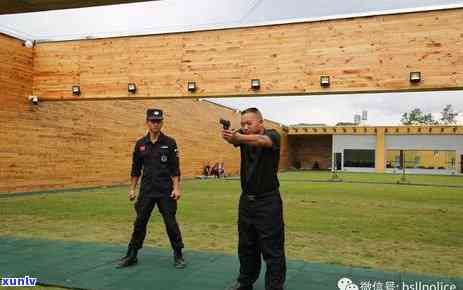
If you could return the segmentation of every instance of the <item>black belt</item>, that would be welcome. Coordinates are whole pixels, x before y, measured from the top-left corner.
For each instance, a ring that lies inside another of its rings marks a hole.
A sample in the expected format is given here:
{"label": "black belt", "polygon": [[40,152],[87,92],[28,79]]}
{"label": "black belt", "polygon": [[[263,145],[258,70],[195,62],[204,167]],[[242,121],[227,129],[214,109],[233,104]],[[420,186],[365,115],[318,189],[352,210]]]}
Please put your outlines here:
{"label": "black belt", "polygon": [[249,201],[253,201],[265,198],[271,196],[273,196],[278,193],[278,190],[276,190],[272,191],[263,193],[242,193],[242,196],[248,200]]}

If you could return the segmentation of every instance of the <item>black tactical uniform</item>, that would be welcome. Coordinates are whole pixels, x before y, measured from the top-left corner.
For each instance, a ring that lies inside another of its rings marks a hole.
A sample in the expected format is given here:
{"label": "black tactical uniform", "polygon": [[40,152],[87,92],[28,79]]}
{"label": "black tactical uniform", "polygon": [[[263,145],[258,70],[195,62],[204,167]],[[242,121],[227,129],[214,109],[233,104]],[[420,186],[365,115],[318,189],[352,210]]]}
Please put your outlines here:
{"label": "black tactical uniform", "polygon": [[262,255],[267,267],[265,277],[266,290],[281,290],[285,281],[286,267],[284,248],[284,229],[282,201],[279,191],[279,183],[277,175],[280,153],[280,136],[277,131],[265,129],[264,134],[272,140],[273,146],[269,148],[252,146],[240,143],[241,155],[241,181],[242,193],[240,197],[238,226],[239,236],[238,252],[240,263],[240,273],[238,281],[241,286],[236,289],[252,289],[252,284],[257,280],[260,273]]}
{"label": "black tactical uniform", "polygon": [[[182,253],[183,243],[181,233],[176,219],[177,203],[171,196],[173,189],[173,177],[180,177],[179,161],[176,141],[172,138],[167,136],[160,131],[157,140],[153,143],[150,138],[150,133],[136,142],[133,153],[133,158],[131,174],[132,177],[142,177],[139,196],[135,204],[135,208],[137,216],[134,225],[132,236],[126,256],[119,262],[118,267],[126,267],[137,263],[137,251],[142,248],[146,233],[146,227],[155,205],[157,205],[163,218],[168,236],[172,247],[174,251],[174,266],[182,269],[185,265]],[[147,109],[147,121],[160,122],[164,119],[162,110],[154,109]]]}
{"label": "black tactical uniform", "polygon": [[133,248],[138,249],[142,248],[143,243],[146,233],[146,227],[153,209],[157,203],[159,210],[163,217],[167,232],[171,245],[174,250],[178,250],[184,247],[179,227],[175,217],[177,208],[177,202],[170,197],[173,187],[172,177],[176,176],[180,176],[179,163],[177,152],[177,146],[174,139],[165,135],[161,132],[155,144],[151,143],[149,134],[137,141],[134,149],[131,176],[140,176],[143,168],[143,174],[140,189],[140,193],[135,206],[137,217],[134,224],[134,229],[131,240],[129,245]]}

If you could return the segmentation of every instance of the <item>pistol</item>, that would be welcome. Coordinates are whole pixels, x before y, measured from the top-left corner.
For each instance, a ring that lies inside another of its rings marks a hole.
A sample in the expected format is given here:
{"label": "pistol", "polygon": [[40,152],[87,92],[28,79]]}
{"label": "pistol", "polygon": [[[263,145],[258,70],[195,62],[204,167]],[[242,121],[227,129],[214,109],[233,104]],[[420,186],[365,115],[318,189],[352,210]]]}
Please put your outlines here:
{"label": "pistol", "polygon": [[219,121],[220,124],[222,124],[224,130],[229,130],[230,126],[231,126],[231,122],[229,120],[223,119],[221,118]]}

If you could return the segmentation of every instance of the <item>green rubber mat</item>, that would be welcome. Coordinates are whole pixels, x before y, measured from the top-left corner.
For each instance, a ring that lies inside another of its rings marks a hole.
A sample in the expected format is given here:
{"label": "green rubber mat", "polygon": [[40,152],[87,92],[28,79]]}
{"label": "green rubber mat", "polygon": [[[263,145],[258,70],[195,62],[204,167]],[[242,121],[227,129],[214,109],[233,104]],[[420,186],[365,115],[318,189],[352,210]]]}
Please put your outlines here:
{"label": "green rubber mat", "polygon": [[[233,283],[237,275],[239,263],[236,257],[212,253],[185,250],[186,269],[174,269],[172,255],[168,250],[146,247],[139,252],[139,262],[137,266],[121,269],[114,268],[118,259],[125,254],[126,247],[119,245],[27,239],[19,239],[7,237],[0,237],[0,278],[17,278],[26,276],[36,278],[40,284],[82,289],[108,289],[192,290],[224,290]],[[286,290],[329,290],[338,289],[338,280],[344,277],[348,278],[361,289],[379,289],[374,284],[383,283],[382,289],[402,290],[402,283],[417,286],[415,283],[439,285],[443,283],[453,284],[457,287],[453,290],[463,290],[463,279],[456,279],[428,277],[405,273],[390,273],[366,269],[346,267],[298,261],[288,261]],[[263,281],[265,266],[263,266],[260,279],[255,286],[255,290],[265,290]]]}

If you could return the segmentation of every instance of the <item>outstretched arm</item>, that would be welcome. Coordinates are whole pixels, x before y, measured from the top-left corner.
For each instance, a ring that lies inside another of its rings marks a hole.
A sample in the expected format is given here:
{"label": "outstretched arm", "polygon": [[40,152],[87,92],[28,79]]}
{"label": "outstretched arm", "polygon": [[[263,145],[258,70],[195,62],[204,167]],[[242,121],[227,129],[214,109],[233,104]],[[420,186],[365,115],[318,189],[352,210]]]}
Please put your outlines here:
{"label": "outstretched arm", "polygon": [[250,134],[250,135],[238,133],[240,132],[236,130],[223,130],[222,133],[222,137],[229,143],[234,145],[245,144],[258,147],[272,147],[273,143],[271,139],[266,135],[256,134]]}

